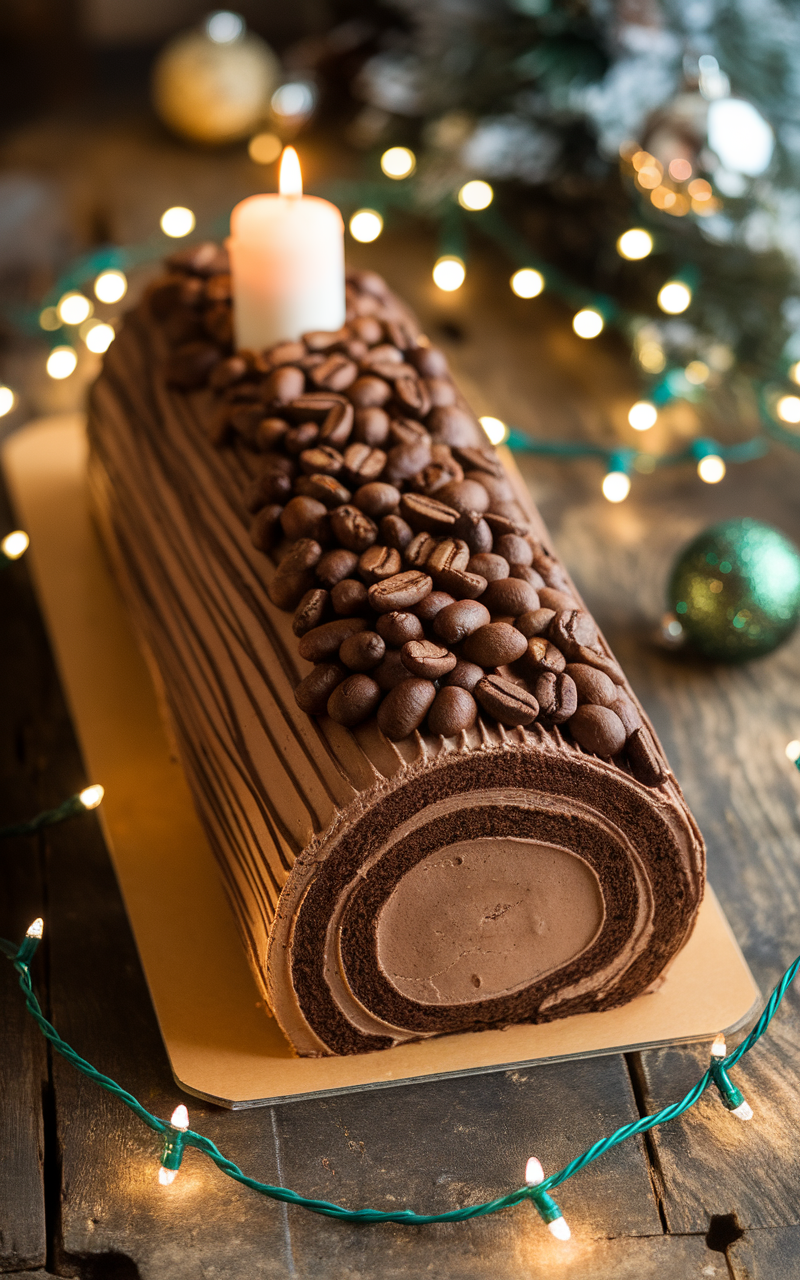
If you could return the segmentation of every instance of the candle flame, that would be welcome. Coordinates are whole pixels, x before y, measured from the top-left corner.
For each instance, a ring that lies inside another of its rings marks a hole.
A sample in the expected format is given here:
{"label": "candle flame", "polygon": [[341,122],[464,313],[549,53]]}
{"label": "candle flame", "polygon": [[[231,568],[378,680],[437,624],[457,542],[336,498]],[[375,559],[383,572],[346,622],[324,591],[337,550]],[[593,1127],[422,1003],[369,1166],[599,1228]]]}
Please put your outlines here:
{"label": "candle flame", "polygon": [[300,197],[303,193],[302,178],[299,160],[296,150],[290,146],[286,146],[283,151],[281,159],[279,174],[279,191],[282,196]]}

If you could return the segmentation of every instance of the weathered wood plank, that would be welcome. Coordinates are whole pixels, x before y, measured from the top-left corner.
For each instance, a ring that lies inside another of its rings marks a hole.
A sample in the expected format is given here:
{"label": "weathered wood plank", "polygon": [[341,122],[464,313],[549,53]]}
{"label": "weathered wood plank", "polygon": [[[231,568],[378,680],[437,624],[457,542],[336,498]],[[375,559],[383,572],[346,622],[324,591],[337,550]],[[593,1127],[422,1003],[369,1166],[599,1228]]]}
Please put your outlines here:
{"label": "weathered wood plank", "polygon": [[800,1280],[800,1230],[792,1227],[770,1230],[749,1231],[729,1247],[727,1254],[730,1267],[731,1280]]}

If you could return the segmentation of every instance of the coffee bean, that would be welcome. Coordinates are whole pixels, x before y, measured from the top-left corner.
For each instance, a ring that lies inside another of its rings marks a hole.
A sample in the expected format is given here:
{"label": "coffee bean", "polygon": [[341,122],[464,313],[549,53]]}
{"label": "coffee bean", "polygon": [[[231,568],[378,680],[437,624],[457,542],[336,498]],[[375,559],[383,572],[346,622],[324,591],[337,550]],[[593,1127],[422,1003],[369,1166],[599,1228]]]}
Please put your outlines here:
{"label": "coffee bean", "polygon": [[528,642],[513,626],[502,622],[489,623],[480,627],[463,642],[463,654],[466,659],[485,668],[491,669],[518,660],[526,651]]}
{"label": "coffee bean", "polygon": [[432,579],[426,574],[417,570],[408,570],[369,587],[369,601],[373,609],[378,613],[386,613],[396,611],[405,611],[419,604],[432,590]]}
{"label": "coffee bean", "polygon": [[542,717],[550,724],[561,724],[573,717],[578,705],[577,691],[571,677],[564,673],[556,673],[545,670],[536,678],[534,685],[534,694],[539,704]]}
{"label": "coffee bean", "polygon": [[536,679],[542,671],[549,671],[557,674],[564,671],[566,666],[566,659],[559,649],[543,636],[535,636],[528,640],[521,666],[526,676],[530,679]]}
{"label": "coffee bean", "polygon": [[476,600],[463,599],[447,606],[436,615],[433,626],[434,633],[446,643],[452,645],[457,644],[480,628],[491,623],[491,616],[487,608]]}
{"label": "coffee bean", "polygon": [[551,623],[548,634],[553,641],[570,658],[577,657],[582,646],[591,647],[595,645],[598,638],[597,627],[589,614],[579,609],[557,611]]}
{"label": "coffee bean", "polygon": [[353,728],[375,713],[381,699],[381,691],[375,680],[363,673],[350,675],[336,687],[330,696],[327,706],[328,714],[333,721],[345,727]]}
{"label": "coffee bean", "polygon": [[496,453],[491,448],[475,446],[458,448],[454,450],[455,454],[465,470],[469,472],[473,471],[482,472],[499,477],[506,476],[505,468]]}
{"label": "coffee bean", "polygon": [[372,448],[384,447],[388,441],[390,419],[383,409],[375,407],[356,408],[353,433],[354,440],[368,445]]}
{"label": "coffee bean", "polygon": [[362,553],[377,540],[378,532],[376,524],[367,516],[352,505],[346,505],[333,511],[330,516],[331,528],[334,536],[341,546],[358,554]]}
{"label": "coffee bean", "polygon": [[293,621],[292,628],[294,635],[299,638],[325,621],[330,610],[330,598],[328,592],[319,588],[311,588],[302,598],[297,607]]}
{"label": "coffee bean", "polygon": [[400,555],[396,549],[375,544],[363,553],[359,560],[359,573],[368,586],[388,578],[394,577],[400,572],[402,567]]}
{"label": "coffee bean", "polygon": [[277,450],[283,447],[283,442],[289,427],[285,420],[275,417],[262,418],[256,429],[254,438],[255,442],[260,449],[267,452]]}
{"label": "coffee bean", "polygon": [[372,670],[371,674],[383,692],[387,692],[394,688],[401,683],[409,679],[409,673],[402,661],[400,649],[387,649],[386,655],[383,661]]}
{"label": "coffee bean", "polygon": [[390,741],[400,741],[420,727],[436,695],[436,688],[432,681],[419,678],[410,677],[397,685],[387,693],[378,710],[377,719],[378,727]]}
{"label": "coffee bean", "polygon": [[489,507],[490,501],[484,485],[468,478],[460,481],[454,481],[443,487],[439,496],[441,501],[454,508],[458,513],[477,512],[484,513]]}
{"label": "coffee bean", "polygon": [[562,567],[542,544],[535,544],[532,565],[541,575],[549,588],[565,592],[570,596],[572,590],[566,574]]}
{"label": "coffee bean", "polygon": [[353,443],[348,446],[344,454],[344,463],[345,473],[356,487],[376,481],[383,471],[386,463],[386,455],[383,450],[370,448],[367,444]]}
{"label": "coffee bean", "polygon": [[200,307],[204,300],[204,292],[202,282],[195,279],[188,279],[184,273],[176,273],[167,276],[149,287],[147,291],[148,306],[153,316],[161,321],[178,309],[195,309]]}
{"label": "coffee bean", "polygon": [[396,484],[410,479],[430,463],[431,459],[431,449],[430,442],[426,437],[413,444],[401,445],[396,445],[388,451],[385,472],[385,476],[388,481]]}
{"label": "coffee bean", "polygon": [[481,601],[494,613],[517,617],[523,613],[539,608],[540,599],[533,587],[519,579],[511,577],[489,583]]}
{"label": "coffee bean", "polygon": [[450,533],[458,517],[458,513],[439,499],[416,493],[404,493],[400,499],[400,514],[416,532],[444,536]]}
{"label": "coffee bean", "polygon": [[469,549],[464,541],[451,538],[446,538],[436,543],[426,561],[426,570],[435,578],[438,573],[450,570],[463,572],[467,567],[470,556]]}
{"label": "coffee bean", "polygon": [[362,369],[370,369],[374,367],[383,365],[396,366],[404,363],[404,355],[396,346],[386,343],[382,343],[373,347],[361,361]]}
{"label": "coffee bean", "polygon": [[646,727],[642,725],[634,730],[627,742],[627,758],[635,778],[644,785],[654,787],[664,782],[667,776],[667,771],[651,735]]}
{"label": "coffee bean", "polygon": [[345,578],[334,586],[331,590],[331,602],[336,613],[341,616],[348,617],[360,615],[366,612],[368,604],[367,587],[360,581],[353,578]]}
{"label": "coffee bean", "polygon": [[448,686],[440,689],[436,696],[428,714],[428,729],[431,734],[452,737],[463,731],[469,730],[474,724],[477,717],[477,705],[471,693],[459,686]]}
{"label": "coffee bean", "polygon": [[602,672],[617,686],[623,686],[625,682],[624,675],[616,662],[605,654],[581,645],[577,654],[577,660],[590,666]]}
{"label": "coffee bean", "polygon": [[316,567],[316,575],[321,584],[330,590],[338,583],[354,574],[358,563],[358,556],[354,552],[341,548],[335,548],[322,556]]}
{"label": "coffee bean", "polygon": [[304,342],[281,342],[270,348],[264,354],[267,364],[272,368],[276,368],[281,365],[295,364],[306,356],[307,352]]}
{"label": "coffee bean", "polygon": [[529,566],[515,563],[509,566],[510,576],[527,583],[538,593],[545,585],[541,577],[536,570]]}
{"label": "coffee bean", "polygon": [[617,688],[616,691],[617,695],[613,702],[609,703],[609,708],[617,714],[622,722],[629,738],[642,724],[641,715],[631,699]]}
{"label": "coffee bean", "polygon": [[463,659],[459,659],[452,671],[447,675],[441,683],[448,687],[459,687],[472,692],[479,681],[483,679],[485,674],[484,669],[476,664]]}
{"label": "coffee bean", "polygon": [[343,348],[347,355],[358,364],[367,353],[369,349],[369,345],[357,337],[353,337],[345,344]]}
{"label": "coffee bean", "polygon": [[552,609],[539,608],[527,611],[516,618],[515,625],[526,638],[545,635],[551,622],[556,615]]}
{"label": "coffee bean", "polygon": [[422,601],[412,609],[415,614],[424,625],[432,624],[440,611],[455,602],[454,597],[445,591],[432,591]]}
{"label": "coffee bean", "polygon": [[265,380],[262,393],[265,402],[277,406],[286,405],[303,394],[305,387],[305,376],[302,370],[290,365],[286,365],[275,369]]}
{"label": "coffee bean", "polygon": [[356,381],[358,374],[358,366],[343,353],[333,353],[313,369],[310,374],[310,379],[317,387],[339,392],[344,391]]}
{"label": "coffee bean", "polygon": [[298,455],[304,451],[309,449],[317,443],[319,436],[319,428],[314,422],[308,422],[287,430],[283,440],[284,446],[291,455]]}
{"label": "coffee bean", "polygon": [[473,555],[491,552],[493,543],[491,529],[479,512],[467,512],[459,515],[452,529],[453,534],[466,542]]}
{"label": "coffee bean", "polygon": [[337,657],[340,647],[348,637],[367,630],[369,626],[364,618],[348,617],[335,620],[321,625],[308,632],[300,639],[298,651],[301,658],[314,663],[329,662]]}
{"label": "coffee bean", "polygon": [[468,571],[483,576],[489,583],[502,580],[509,576],[509,564],[501,555],[490,553],[479,553],[471,557],[467,566]]}
{"label": "coffee bean", "polygon": [[448,375],[448,362],[443,352],[437,348],[423,345],[409,350],[407,354],[407,358],[421,374],[427,377],[435,377],[440,378]]}
{"label": "coffee bean", "polygon": [[294,610],[302,598],[314,585],[314,576],[310,569],[291,569],[280,564],[267,588],[267,592],[270,600],[277,608],[287,611]]}
{"label": "coffee bean", "polygon": [[407,546],[404,553],[404,560],[407,566],[414,568],[421,568],[426,562],[436,545],[436,541],[430,534],[422,532],[416,535]]}
{"label": "coffee bean", "polygon": [[457,394],[454,384],[447,378],[425,378],[424,382],[427,390],[431,407],[441,407],[453,405],[457,402]]}
{"label": "coffee bean", "polygon": [[514,534],[525,537],[528,531],[526,525],[493,511],[485,512],[485,519],[491,530],[494,540],[498,539],[506,534]]}
{"label": "coffee bean", "polygon": [[365,631],[349,637],[342,644],[339,651],[339,658],[349,669],[361,672],[370,670],[376,666],[383,660],[386,650],[386,644],[382,637],[374,631]]}
{"label": "coffee bean", "polygon": [[297,422],[313,421],[319,424],[323,423],[332,409],[340,406],[352,412],[352,408],[344,396],[329,392],[306,392],[293,400],[284,410],[286,416]]}
{"label": "coffee bean", "polygon": [[[263,417],[263,406],[257,403],[236,404],[229,412],[227,418],[229,430],[237,435],[251,447],[255,447],[255,437]],[[284,444],[288,435],[288,431],[283,438]]]}
{"label": "coffee bean", "polygon": [[252,513],[269,504],[278,503],[282,505],[290,499],[293,489],[291,477],[282,471],[270,471],[265,472],[249,483],[243,494],[243,499],[246,509]]}
{"label": "coffee bean", "polygon": [[343,466],[343,456],[337,449],[327,445],[317,445],[316,447],[305,450],[298,456],[301,469],[306,475],[319,474],[334,476],[339,476]]}
{"label": "coffee bean", "polygon": [[360,486],[356,491],[353,500],[354,504],[363,512],[376,521],[398,508],[401,496],[400,492],[395,486],[379,482],[371,482]]}
{"label": "coffee bean", "polygon": [[424,418],[431,409],[431,399],[426,386],[414,372],[411,376],[398,377],[394,381],[394,400],[401,412],[417,414],[420,418]]}
{"label": "coffee bean", "polygon": [[532,565],[533,551],[531,545],[526,539],[514,534],[503,534],[496,540],[494,548],[497,554],[505,558],[509,564]]}
{"label": "coffee bean", "polygon": [[308,714],[321,715],[326,712],[328,700],[332,692],[347,674],[346,669],[337,662],[321,662],[295,687],[295,698],[299,707]]}
{"label": "coffee bean", "polygon": [[220,352],[216,345],[201,341],[192,341],[180,346],[168,356],[164,370],[165,379],[168,385],[185,390],[195,389],[205,385],[212,370],[220,360]]}
{"label": "coffee bean", "polygon": [[402,555],[413,539],[413,531],[406,521],[397,515],[390,515],[382,518],[380,524],[380,536],[383,544],[396,548]]}
{"label": "coffee bean", "polygon": [[451,650],[428,640],[412,640],[403,645],[401,652],[402,661],[412,675],[436,680],[445,675],[456,665],[457,657]]}
{"label": "coffee bean", "polygon": [[539,708],[536,698],[528,690],[501,676],[491,675],[483,678],[475,687],[474,694],[482,708],[502,724],[509,726],[527,725],[533,722],[538,714]]}
{"label": "coffee bean", "polygon": [[619,691],[612,681],[603,672],[583,663],[569,663],[566,668],[567,672],[573,679],[577,688],[579,703],[588,703],[608,707],[619,697]]}
{"label": "coffee bean", "polygon": [[327,530],[328,512],[324,504],[309,497],[295,497],[288,502],[281,516],[281,524],[286,537],[292,540],[304,538],[313,538],[319,541],[324,541]]}
{"label": "coffee bean", "polygon": [[482,431],[471,415],[457,405],[434,407],[428,416],[427,423],[433,437],[453,447],[469,447],[480,443]]}
{"label": "coffee bean", "polygon": [[626,736],[624,727],[618,716],[607,707],[581,704],[569,721],[569,728],[574,738],[585,750],[603,757],[610,757],[618,753],[625,744]]}
{"label": "coffee bean", "polygon": [[483,488],[487,495],[486,509],[496,512],[504,511],[504,505],[514,501],[514,494],[510,482],[506,476],[497,477],[483,472],[473,471],[465,473],[465,483],[478,484]]}
{"label": "coffee bean", "polygon": [[227,252],[217,244],[209,241],[195,244],[172,253],[166,260],[168,266],[179,271],[190,272],[202,277],[207,277],[229,269],[229,265]]}
{"label": "coffee bean", "polygon": [[445,590],[457,600],[467,599],[474,600],[483,595],[487,587],[486,579],[479,575],[460,570],[443,569],[436,574],[437,586]]}
{"label": "coffee bean", "polygon": [[416,616],[410,612],[395,611],[379,616],[376,624],[378,633],[385,641],[388,646],[401,647],[409,641],[422,639],[424,634],[422,624]]}
{"label": "coffee bean", "polygon": [[460,477],[454,470],[457,464],[453,463],[447,464],[433,462],[411,479],[412,488],[417,492],[431,496],[435,496],[437,492],[447,484]]}
{"label": "coffee bean", "polygon": [[250,536],[252,544],[260,551],[266,553],[272,550],[277,544],[282,533],[280,519],[283,509],[280,505],[271,504],[262,508],[255,517],[250,528]]}
{"label": "coffee bean", "polygon": [[369,346],[373,346],[381,341],[382,333],[382,328],[378,321],[370,316],[358,316],[350,322],[350,327],[355,334]]}
{"label": "coffee bean", "polygon": [[302,335],[302,339],[309,351],[316,352],[324,352],[348,340],[350,336],[348,329],[344,327],[334,331],[327,331],[323,330],[307,332]]}
{"label": "coffee bean", "polygon": [[247,375],[248,367],[246,360],[238,355],[234,355],[220,361],[215,367],[209,379],[209,385],[216,390],[222,390],[237,383]]}
{"label": "coffee bean", "polygon": [[322,548],[316,540],[305,538],[285,544],[279,557],[279,568],[289,572],[303,571],[307,569],[315,568],[322,556]]}
{"label": "coffee bean", "polygon": [[295,483],[295,491],[297,495],[312,498],[321,503],[329,510],[349,503],[351,498],[351,492],[332,476],[321,474],[313,474],[309,476],[301,476]]}

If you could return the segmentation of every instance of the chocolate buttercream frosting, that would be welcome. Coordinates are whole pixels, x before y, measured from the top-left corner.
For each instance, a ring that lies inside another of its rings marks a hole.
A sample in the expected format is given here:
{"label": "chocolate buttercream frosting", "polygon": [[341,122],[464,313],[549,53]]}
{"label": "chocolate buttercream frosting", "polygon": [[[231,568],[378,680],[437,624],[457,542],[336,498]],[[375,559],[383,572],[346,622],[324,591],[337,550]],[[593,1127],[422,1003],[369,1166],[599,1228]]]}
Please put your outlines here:
{"label": "chocolate buttercream frosting", "polygon": [[98,520],[161,697],[166,719],[215,854],[258,983],[293,1047],[301,1055],[361,1053],[428,1036],[613,1008],[653,988],[691,932],[705,884],[703,843],[648,720],[559,560],[523,486],[494,451],[413,316],[371,272],[349,278],[346,327],[256,353],[232,351],[230,285],[223,251],[205,244],[177,255],[122,326],[91,396],[90,482]]}

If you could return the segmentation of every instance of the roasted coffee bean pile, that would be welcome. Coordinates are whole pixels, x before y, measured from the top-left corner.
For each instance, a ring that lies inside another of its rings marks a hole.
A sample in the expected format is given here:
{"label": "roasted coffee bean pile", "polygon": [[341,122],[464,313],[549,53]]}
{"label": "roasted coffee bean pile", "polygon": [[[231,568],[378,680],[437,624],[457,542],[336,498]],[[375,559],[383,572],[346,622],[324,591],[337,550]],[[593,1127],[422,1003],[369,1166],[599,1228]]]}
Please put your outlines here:
{"label": "roasted coffee bean pile", "polygon": [[146,302],[172,342],[166,381],[186,391],[209,385],[218,399],[210,433],[218,448],[234,444],[259,456],[260,467],[245,496],[253,544],[278,565],[268,591],[275,606],[292,611],[300,655],[315,666],[295,690],[300,708],[352,728],[372,717],[393,742],[421,730],[450,737],[472,728],[479,714],[507,726],[562,725],[586,751],[627,762],[640,782],[657,786],[666,776],[660,755],[625,689],[621,670],[602,648],[593,618],[578,606],[561,566],[530,530],[501,462],[455,390],[444,355],[422,338],[379,277],[361,272],[348,279],[348,319],[341,331],[311,333],[259,353],[232,350],[230,280],[223,250],[202,244],[170,258],[170,275],[153,286]]}

